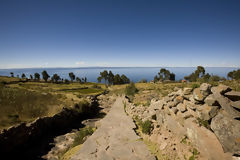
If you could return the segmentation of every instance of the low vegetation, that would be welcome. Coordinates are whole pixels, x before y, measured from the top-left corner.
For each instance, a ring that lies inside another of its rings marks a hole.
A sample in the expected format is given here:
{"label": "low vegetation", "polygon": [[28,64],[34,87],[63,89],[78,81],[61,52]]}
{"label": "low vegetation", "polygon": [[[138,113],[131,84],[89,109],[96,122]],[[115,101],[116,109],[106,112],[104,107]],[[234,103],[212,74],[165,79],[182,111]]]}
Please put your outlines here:
{"label": "low vegetation", "polygon": [[13,77],[0,77],[0,130],[18,124],[22,122],[30,122],[34,120],[39,117],[46,116],[51,116],[61,111],[62,107],[72,107],[82,101],[85,97],[100,94],[104,92],[106,88],[103,84],[89,83],[61,83],[57,84],[38,80],[26,81],[22,81],[21,79]]}

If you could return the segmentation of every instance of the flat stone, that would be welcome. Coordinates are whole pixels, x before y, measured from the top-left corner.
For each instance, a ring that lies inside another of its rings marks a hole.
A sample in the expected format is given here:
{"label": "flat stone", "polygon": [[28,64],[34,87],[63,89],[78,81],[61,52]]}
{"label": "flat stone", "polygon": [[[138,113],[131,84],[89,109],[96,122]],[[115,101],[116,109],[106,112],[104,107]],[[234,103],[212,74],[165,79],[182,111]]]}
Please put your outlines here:
{"label": "flat stone", "polygon": [[223,96],[218,92],[214,92],[213,96],[224,110],[228,113],[230,117],[234,118],[238,118],[240,117],[240,113],[235,109],[231,106],[230,102],[231,102],[229,99]]}
{"label": "flat stone", "polygon": [[184,88],[183,90],[183,94],[186,95],[187,95],[191,94],[193,89],[191,88]]}
{"label": "flat stone", "polygon": [[240,109],[240,101],[231,102],[233,101],[230,102],[231,106],[232,106],[236,108]]}
{"label": "flat stone", "polygon": [[225,96],[229,98],[230,100],[235,101],[239,101],[240,99],[240,92],[235,91],[232,91],[225,93]]}
{"label": "flat stone", "polygon": [[223,85],[221,84],[216,87],[213,87],[211,88],[211,92],[214,94],[218,93],[223,94],[232,90],[229,86]]}
{"label": "flat stone", "polygon": [[214,133],[204,127],[199,127],[196,123],[192,122],[195,120],[190,118],[186,120],[184,125],[187,129],[187,137],[196,145],[198,150],[201,154],[203,157],[199,159],[217,160],[231,160],[232,158],[231,154],[227,153],[224,153],[223,149],[218,139]]}
{"label": "flat stone", "polygon": [[211,94],[205,98],[204,102],[209,105],[212,106],[218,105],[218,104],[216,100],[213,95],[214,94]]}
{"label": "flat stone", "polygon": [[228,114],[224,111],[220,112],[212,119],[211,125],[211,129],[212,129],[222,145],[225,152],[229,152],[235,154],[240,154],[240,121],[238,120],[236,120],[228,116]]}
{"label": "flat stone", "polygon": [[184,112],[188,109],[186,109],[186,105],[182,104],[184,103],[180,103],[177,105],[177,109],[182,112]]}
{"label": "flat stone", "polygon": [[201,119],[205,120],[209,120],[215,116],[216,116],[217,112],[218,112],[219,108],[218,106],[210,106],[206,104],[205,103],[202,107],[202,109],[200,113],[201,113]]}

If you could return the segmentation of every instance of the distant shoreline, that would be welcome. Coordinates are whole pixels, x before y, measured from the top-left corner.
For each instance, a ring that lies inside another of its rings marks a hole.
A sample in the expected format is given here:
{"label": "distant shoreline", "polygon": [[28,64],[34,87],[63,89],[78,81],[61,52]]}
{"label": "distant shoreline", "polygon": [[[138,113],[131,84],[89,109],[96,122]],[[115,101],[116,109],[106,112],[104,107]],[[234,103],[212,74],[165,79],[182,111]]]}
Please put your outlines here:
{"label": "distant shoreline", "polygon": [[[0,70],[11,70],[15,69],[13,70],[30,69],[96,69],[94,68],[99,69],[114,68],[195,68],[198,66],[194,67],[170,67],[164,66],[148,67],[141,66],[131,67],[101,67],[95,66],[97,67],[91,66],[93,67],[40,67],[24,68],[0,68]],[[240,66],[238,67],[224,67],[218,66],[220,67],[203,67],[206,68],[234,68],[239,69],[240,67]]]}

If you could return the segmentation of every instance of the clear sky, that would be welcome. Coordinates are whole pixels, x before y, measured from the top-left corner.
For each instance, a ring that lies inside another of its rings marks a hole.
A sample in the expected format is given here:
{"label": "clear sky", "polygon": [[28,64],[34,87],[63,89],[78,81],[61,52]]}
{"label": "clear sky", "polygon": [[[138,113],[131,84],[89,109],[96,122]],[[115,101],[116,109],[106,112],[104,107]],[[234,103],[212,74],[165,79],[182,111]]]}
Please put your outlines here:
{"label": "clear sky", "polygon": [[0,68],[55,67],[74,67],[97,66],[180,66],[195,66],[199,65],[208,66],[224,66],[229,67],[231,66],[240,67],[240,0],[234,0],[126,0],[27,0],[0,0]]}

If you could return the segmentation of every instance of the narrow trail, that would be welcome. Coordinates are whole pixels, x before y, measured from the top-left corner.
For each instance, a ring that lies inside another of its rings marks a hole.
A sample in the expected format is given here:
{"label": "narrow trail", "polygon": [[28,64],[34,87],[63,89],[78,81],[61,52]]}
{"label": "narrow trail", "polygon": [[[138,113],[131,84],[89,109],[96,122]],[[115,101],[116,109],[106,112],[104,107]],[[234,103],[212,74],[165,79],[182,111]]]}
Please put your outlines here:
{"label": "narrow trail", "polygon": [[127,116],[124,110],[124,103],[123,105],[124,97],[118,97],[112,107],[108,114],[100,122],[100,127],[95,131],[93,135],[88,138],[84,143],[81,148],[72,158],[72,160],[155,160],[155,158],[149,151],[146,145],[141,141],[139,135],[138,137],[134,131],[136,127],[131,117]]}

